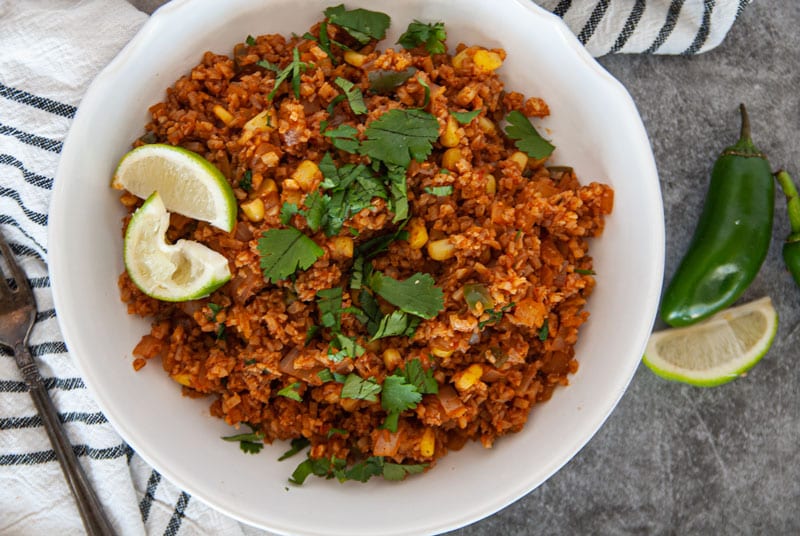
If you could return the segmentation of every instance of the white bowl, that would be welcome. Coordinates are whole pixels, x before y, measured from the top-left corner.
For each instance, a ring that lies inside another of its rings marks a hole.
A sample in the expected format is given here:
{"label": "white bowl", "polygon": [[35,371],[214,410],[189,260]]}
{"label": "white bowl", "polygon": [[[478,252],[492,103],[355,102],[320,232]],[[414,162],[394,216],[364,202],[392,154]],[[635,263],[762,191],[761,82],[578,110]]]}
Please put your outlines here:
{"label": "white bowl", "polygon": [[163,99],[165,88],[199,61],[204,50],[225,53],[249,34],[305,32],[335,0],[175,0],[158,11],[119,55],[94,81],[82,102],[64,146],[53,193],[49,230],[49,264],[58,319],[71,354],[105,415],[126,441],[164,476],[200,500],[246,523],[284,534],[349,535],[436,533],[460,527],[493,513],[531,491],[561,467],[592,437],[620,399],[637,367],[655,316],[662,278],[664,247],[663,215],[657,173],[646,133],[630,95],[586,53],[563,23],[528,0],[424,0],[359,2],[363,7],[391,14],[393,26],[383,46],[390,46],[412,19],[446,22],[451,50],[459,42],[505,48],[509,56],[500,71],[508,88],[546,99],[553,114],[543,123],[557,148],[553,159],[573,166],[581,179],[608,182],[615,190],[615,207],[602,236],[591,243],[598,283],[587,307],[592,316],[582,330],[576,354],[581,366],[568,388],[558,388],[549,402],[535,407],[523,432],[501,438],[490,451],[474,444],[445,456],[431,472],[396,484],[375,479],[366,484],[311,479],[302,488],[287,485],[287,478],[299,460],[277,461],[285,446],[266,447],[259,455],[246,455],[218,438],[232,430],[208,412],[209,400],[187,399],[156,363],[134,373],[131,352],[149,323],[128,314],[118,295],[117,280],[123,269],[120,224],[123,211],[108,183],[116,162],[143,131],[148,106]]}

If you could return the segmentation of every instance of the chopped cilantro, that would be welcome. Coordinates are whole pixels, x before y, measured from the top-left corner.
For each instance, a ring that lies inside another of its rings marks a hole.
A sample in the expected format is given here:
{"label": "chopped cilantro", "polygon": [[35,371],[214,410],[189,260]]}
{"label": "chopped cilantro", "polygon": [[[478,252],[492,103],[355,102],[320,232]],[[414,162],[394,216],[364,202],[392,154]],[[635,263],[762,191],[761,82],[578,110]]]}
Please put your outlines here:
{"label": "chopped cilantro", "polygon": [[[280,73],[281,69],[277,65],[273,64],[267,60],[262,59],[257,62],[256,61],[256,65],[265,69],[272,71],[276,73]],[[277,83],[276,86],[277,88]]]}
{"label": "chopped cilantro", "polygon": [[290,444],[291,448],[278,458],[278,461],[282,461],[286,459],[295,455],[310,445],[310,441],[304,437],[300,437],[291,440]]}
{"label": "chopped cilantro", "polygon": [[310,342],[316,337],[320,330],[320,326],[315,325],[311,325],[307,328],[305,342],[306,346]]}
{"label": "chopped cilantro", "polygon": [[514,110],[505,117],[509,124],[506,128],[506,133],[510,139],[515,140],[515,146],[520,150],[524,152],[534,159],[541,159],[550,155],[555,148],[551,143],[543,138],[525,116],[521,112]]}
{"label": "chopped cilantro", "polygon": [[367,113],[367,108],[364,102],[361,90],[350,81],[341,77],[337,77],[334,83],[343,90],[353,113],[358,115]]}
{"label": "chopped cilantro", "polygon": [[339,428],[331,427],[327,433],[327,437],[329,438],[333,436],[334,435],[346,435],[349,433],[347,430]]}
{"label": "chopped cilantro", "polygon": [[307,195],[304,204],[308,209],[302,212],[306,219],[308,226],[314,233],[323,225],[324,219],[328,209],[330,198],[321,194],[320,192],[315,190]]}
{"label": "chopped cilantro", "polygon": [[463,125],[469,124],[473,119],[479,115],[482,110],[478,109],[479,110],[475,110],[467,112],[461,112],[451,111],[450,114],[455,118],[457,122]]}
{"label": "chopped cilantro", "polygon": [[486,319],[478,323],[478,327],[481,329],[487,325],[496,323],[500,321],[504,313],[511,308],[515,306],[514,301],[500,308],[500,310],[487,310],[486,313],[490,316]]}
{"label": "chopped cilantro", "polygon": [[424,369],[420,358],[415,358],[407,363],[403,370],[403,374],[407,382],[415,386],[420,393],[427,394],[434,394],[438,393],[438,384],[434,377],[431,369]]}
{"label": "chopped cilantro", "polygon": [[397,431],[399,416],[402,411],[409,410],[415,408],[422,398],[422,395],[414,385],[407,382],[405,377],[394,374],[386,377],[383,383],[381,394],[381,406],[387,413],[387,417],[382,427],[393,433]]}
{"label": "chopped cilantro", "polygon": [[352,465],[345,474],[346,480],[354,480],[360,482],[367,482],[371,477],[381,475],[383,474],[383,457],[373,456],[363,460],[362,460]]}
{"label": "chopped cilantro", "polygon": [[248,35],[246,38],[245,42],[248,46],[252,46],[256,45],[256,40],[252,35]]}
{"label": "chopped cilantro", "polygon": [[391,21],[389,16],[383,13],[361,9],[346,10],[343,4],[327,8],[324,13],[328,21],[342,28],[362,45],[366,44],[373,39],[381,40],[385,38],[386,31],[389,26]]}
{"label": "chopped cilantro", "polygon": [[539,332],[538,336],[539,340],[543,342],[548,338],[549,332],[549,318],[545,318],[544,322]]}
{"label": "chopped cilantro", "polygon": [[216,321],[217,319],[217,315],[223,308],[223,307],[219,305],[212,302],[210,302],[207,304],[211,312],[211,314],[207,317],[211,321]]}
{"label": "chopped cilantro", "polygon": [[578,274],[585,275],[596,275],[595,271],[591,269],[574,269],[574,272]]}
{"label": "chopped cilantro", "polygon": [[388,175],[390,190],[390,198],[389,207],[395,214],[393,221],[395,223],[399,221],[404,220],[408,217],[409,205],[407,191],[406,168],[394,165],[388,165]]}
{"label": "chopped cilantro", "polygon": [[421,78],[417,78],[417,82],[424,88],[424,100],[421,108],[426,108],[430,102],[430,95],[431,93],[429,84],[425,80]]}
{"label": "chopped cilantro", "polygon": [[[290,79],[295,97],[299,99],[300,95],[300,78],[301,74],[312,65],[300,61],[299,50],[295,47],[293,50],[293,59],[286,67],[276,74],[274,86],[266,98],[272,100],[283,82]],[[263,67],[270,68],[261,63],[271,64],[263,60],[257,63]]]}
{"label": "chopped cilantro", "polygon": [[284,203],[281,207],[280,213],[279,215],[281,223],[285,225],[289,225],[292,217],[297,214],[301,212],[298,206],[294,203]]}
{"label": "chopped cilantro", "polygon": [[248,424],[252,431],[248,433],[244,433],[228,436],[224,436],[220,439],[231,442],[239,442],[240,449],[244,452],[250,454],[255,454],[261,451],[264,445],[263,443],[264,435],[262,432],[257,431],[253,426]]}
{"label": "chopped cilantro", "polygon": [[392,481],[399,481],[404,479],[408,474],[418,474],[423,472],[428,465],[429,464],[399,464],[387,462],[384,463],[382,475],[383,475],[384,479]]}
{"label": "chopped cilantro", "polygon": [[356,137],[358,135],[358,131],[354,126],[343,124],[335,128],[322,132],[323,135],[331,139],[331,143],[337,148],[346,152],[353,154],[357,153],[360,143]]}
{"label": "chopped cilantro", "polygon": [[342,297],[343,293],[342,287],[333,287],[335,288],[324,289],[317,292],[318,299],[317,304],[320,316],[321,324],[335,332],[339,332],[341,328]]}
{"label": "chopped cilantro", "polygon": [[370,85],[370,91],[377,94],[384,94],[389,93],[409,80],[418,70],[413,67],[409,67],[403,71],[379,70],[369,71],[368,78]]}
{"label": "chopped cilantro", "polygon": [[340,333],[335,333],[328,352],[328,358],[334,362],[338,362],[342,360],[346,357],[358,357],[363,355],[366,350],[353,339]]}
{"label": "chopped cilantro", "polygon": [[298,391],[301,385],[300,382],[295,382],[279,390],[277,393],[278,396],[283,396],[289,398],[298,402],[302,402],[302,398]]}
{"label": "chopped cilantro", "polygon": [[425,187],[424,191],[432,195],[437,196],[447,196],[453,193],[453,185],[446,185],[444,186]]}
{"label": "chopped cilantro", "polygon": [[342,398],[365,400],[372,402],[378,401],[377,395],[381,392],[381,385],[376,382],[373,378],[366,379],[362,379],[358,374],[350,373],[345,380],[340,396]]}
{"label": "chopped cilantro", "polygon": [[289,479],[289,481],[295,484],[302,485],[309,475],[314,475],[324,477],[328,477],[329,473],[331,473],[333,464],[332,460],[325,458],[316,459],[308,458],[300,463],[294,471]]}
{"label": "chopped cilantro", "polygon": [[384,275],[378,271],[374,271],[369,279],[369,287],[389,302],[410,314],[429,319],[436,317],[444,306],[443,291],[435,286],[432,276],[426,273],[417,273],[405,280],[400,281]]}
{"label": "chopped cilantro", "polygon": [[399,38],[398,43],[408,50],[424,45],[426,50],[431,54],[441,54],[447,51],[444,42],[447,36],[443,22],[429,23],[423,23],[417,20],[415,20],[408,25],[407,30]]}
{"label": "chopped cilantro", "polygon": [[363,243],[356,247],[355,256],[370,259],[382,252],[388,249],[389,244],[397,240],[405,240],[408,236],[408,232],[403,229],[403,224],[396,231],[373,238]]}
{"label": "chopped cilantro", "polygon": [[432,150],[432,143],[439,138],[439,125],[434,116],[421,110],[405,110],[393,109],[383,114],[377,119],[371,122],[365,131],[365,140],[362,142],[360,152],[374,160],[407,168],[412,158],[420,162],[424,161]]}
{"label": "chopped cilantro", "polygon": [[377,327],[372,334],[372,341],[383,337],[400,336],[412,337],[421,321],[421,318],[414,316],[410,316],[402,310],[396,310],[391,313],[382,317]]}
{"label": "chopped cilantro", "polygon": [[239,182],[239,187],[246,192],[250,192],[252,188],[252,170],[246,170],[243,175]]}
{"label": "chopped cilantro", "polygon": [[265,278],[274,283],[279,280],[284,279],[293,274],[299,269],[307,270],[320,256],[324,255],[324,250],[311,239],[292,226],[286,229],[271,229],[263,233],[258,242],[258,248],[260,255],[260,264]]}
{"label": "chopped cilantro", "polygon": [[318,372],[317,375],[323,382],[335,381],[339,383],[344,383],[346,379],[345,375],[339,373],[333,372],[329,369],[323,369]]}

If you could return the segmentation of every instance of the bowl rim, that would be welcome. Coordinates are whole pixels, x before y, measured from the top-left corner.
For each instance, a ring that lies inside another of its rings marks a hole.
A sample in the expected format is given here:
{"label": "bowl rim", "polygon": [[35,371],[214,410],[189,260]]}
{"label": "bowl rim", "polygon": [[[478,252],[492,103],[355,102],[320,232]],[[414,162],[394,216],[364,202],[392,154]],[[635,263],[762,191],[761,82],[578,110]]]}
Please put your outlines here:
{"label": "bowl rim", "polygon": [[[205,490],[197,488],[159,459],[158,454],[133,439],[137,434],[110,410],[103,398],[98,396],[95,384],[99,380],[84,356],[77,352],[74,361],[93,398],[118,433],[148,463],[174,484],[209,506],[237,520],[283,534],[296,533],[297,527],[264,525],[261,521],[221,504],[208,496]],[[593,425],[590,433],[564,450],[564,455],[548,467],[543,478],[529,481],[501,496],[485,502],[481,508],[450,517],[435,526],[422,527],[424,532],[429,533],[456,529],[477,521],[502,509],[538,487],[572,459],[594,436],[612,412],[625,392],[637,369],[633,365],[615,393],[612,401]],[[213,0],[173,0],[155,11],[134,37],[96,77],[89,86],[73,120],[73,125],[83,121],[83,103],[89,103],[108,86],[118,71],[123,69],[145,49],[150,36],[166,30],[172,22],[203,3],[212,3]],[[50,211],[51,224],[48,229],[48,268],[56,311],[64,310],[68,299],[62,290],[64,285],[58,268],[68,262],[69,252],[65,250],[56,235],[58,225],[67,209],[61,201],[65,184],[64,175],[69,172],[64,156],[76,150],[75,129],[71,127],[64,144],[57,171]],[[561,34],[563,42],[568,45],[569,53],[573,54],[609,86],[631,111],[637,121],[641,139],[649,140],[634,101],[627,89],[593,58],[559,17],[531,2],[523,0],[505,0],[522,6],[533,16],[540,17]],[[663,220],[663,208],[655,161],[648,143],[648,153],[645,157],[645,174],[656,181],[653,197],[647,201],[660,209],[661,218],[656,218],[657,227],[654,231],[655,251],[650,263],[655,279],[660,281],[663,277],[665,232]],[[79,348],[83,346],[74,336],[77,320],[57,314],[57,320],[68,349]],[[648,326],[641,325],[642,332],[652,330],[661,289],[659,285],[644,299],[652,318]],[[407,527],[395,531],[387,530],[386,534],[409,534]],[[642,351],[647,337],[640,332]]]}

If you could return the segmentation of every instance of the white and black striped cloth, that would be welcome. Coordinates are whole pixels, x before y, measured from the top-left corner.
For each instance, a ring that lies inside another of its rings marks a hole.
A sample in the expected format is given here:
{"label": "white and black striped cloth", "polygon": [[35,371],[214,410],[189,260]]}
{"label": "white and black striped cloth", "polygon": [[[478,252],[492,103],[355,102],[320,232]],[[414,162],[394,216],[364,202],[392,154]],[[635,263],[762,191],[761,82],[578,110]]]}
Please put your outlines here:
{"label": "white and black striped cloth", "polygon": [[[119,437],[96,405],[79,376],[59,332],[46,265],[48,206],[62,143],[78,105],[90,81],[136,32],[147,17],[122,0],[0,0],[0,230],[9,241],[33,288],[39,309],[30,345],[75,450],[120,533],[127,535],[213,534],[234,536],[263,533],[239,524],[190,497],[151,468]],[[0,349],[0,535],[82,534],[81,523],[50,444],[11,354]],[[717,46],[749,0],[542,0],[538,3],[562,16],[588,50],[596,56],[611,52],[693,54]],[[88,22],[102,31],[85,31]]]}

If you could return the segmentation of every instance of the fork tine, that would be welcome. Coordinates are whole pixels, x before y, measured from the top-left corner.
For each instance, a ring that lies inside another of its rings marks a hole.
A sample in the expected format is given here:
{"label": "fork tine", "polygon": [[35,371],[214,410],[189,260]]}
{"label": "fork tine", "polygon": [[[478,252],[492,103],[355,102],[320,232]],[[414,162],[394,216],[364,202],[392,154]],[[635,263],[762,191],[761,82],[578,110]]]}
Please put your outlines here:
{"label": "fork tine", "polygon": [[[32,295],[31,289],[25,274],[17,263],[10,247],[0,232],[0,249],[7,262],[18,290],[27,295]],[[6,281],[1,268],[0,271],[0,276],[2,276],[2,285],[0,285],[0,296],[6,296],[10,294],[11,290]]]}

